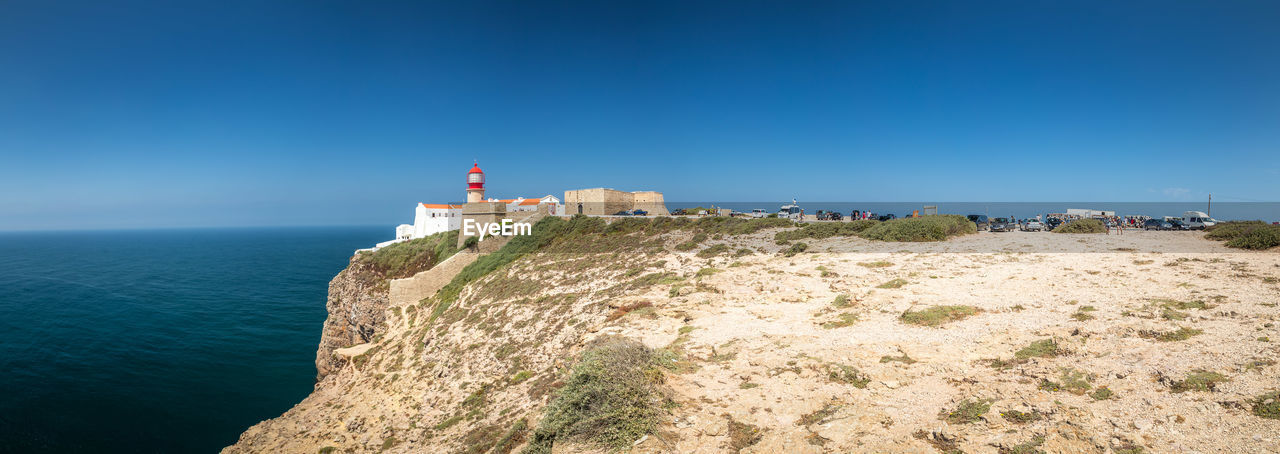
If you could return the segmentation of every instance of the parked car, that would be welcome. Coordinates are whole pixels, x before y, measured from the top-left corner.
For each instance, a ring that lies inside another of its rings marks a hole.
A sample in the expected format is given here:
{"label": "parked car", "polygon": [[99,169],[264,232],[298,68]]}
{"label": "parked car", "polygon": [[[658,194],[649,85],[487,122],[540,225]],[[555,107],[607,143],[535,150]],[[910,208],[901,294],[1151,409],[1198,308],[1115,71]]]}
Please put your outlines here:
{"label": "parked car", "polygon": [[631,216],[631,212],[625,210],[624,211],[620,211],[613,214],[615,216]]}
{"label": "parked car", "polygon": [[1022,225],[1022,230],[1027,231],[1041,231],[1044,229],[1044,225],[1040,221],[1036,220],[1028,220]]}
{"label": "parked car", "polygon": [[987,215],[982,215],[972,214],[967,216],[970,221],[975,223],[978,231],[985,230],[989,228],[989,221]]}
{"label": "parked car", "polygon": [[1191,230],[1181,219],[1171,219],[1167,221],[1172,226],[1171,230]]}
{"label": "parked car", "polygon": [[635,209],[631,211],[632,215],[637,216],[647,216],[648,212],[644,210],[639,209]]}
{"label": "parked car", "polygon": [[1055,229],[1064,222],[1060,219],[1055,217],[1053,218],[1047,218],[1045,222],[1046,228],[1051,231]]}
{"label": "parked car", "polygon": [[763,209],[753,209],[750,215],[753,218],[763,218],[768,217],[769,213]]}
{"label": "parked car", "polygon": [[1171,223],[1166,221],[1155,219],[1149,219],[1143,223],[1142,228],[1145,230],[1174,230],[1175,226]]}
{"label": "parked car", "polygon": [[992,232],[1008,232],[1014,230],[1015,226],[1008,218],[995,218],[989,222],[989,230]]}
{"label": "parked car", "polygon": [[896,216],[892,214],[885,214],[879,216],[875,218],[879,221],[886,221],[894,219],[896,219]]}
{"label": "parked car", "polygon": [[843,215],[841,213],[832,211],[834,212],[828,212],[828,220],[836,221],[840,221],[843,219]]}

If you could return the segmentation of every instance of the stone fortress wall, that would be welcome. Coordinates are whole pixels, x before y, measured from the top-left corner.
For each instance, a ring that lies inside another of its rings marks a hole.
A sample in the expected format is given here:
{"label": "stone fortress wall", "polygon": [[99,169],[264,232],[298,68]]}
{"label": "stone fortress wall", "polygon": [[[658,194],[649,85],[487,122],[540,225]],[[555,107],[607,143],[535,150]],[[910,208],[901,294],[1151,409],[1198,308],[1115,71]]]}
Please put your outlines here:
{"label": "stone fortress wall", "polygon": [[618,212],[636,209],[647,211],[649,215],[669,215],[660,192],[650,191],[625,192],[607,188],[592,188],[588,189],[566,191],[564,198],[565,214],[570,215],[578,214],[591,215],[612,215]]}

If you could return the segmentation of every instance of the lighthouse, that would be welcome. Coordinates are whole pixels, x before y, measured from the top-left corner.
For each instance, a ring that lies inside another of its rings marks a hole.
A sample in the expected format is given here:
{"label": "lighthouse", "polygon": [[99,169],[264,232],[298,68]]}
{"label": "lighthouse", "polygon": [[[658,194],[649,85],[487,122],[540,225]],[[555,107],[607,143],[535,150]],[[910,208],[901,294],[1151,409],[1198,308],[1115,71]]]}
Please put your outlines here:
{"label": "lighthouse", "polygon": [[484,184],[485,180],[483,171],[478,166],[476,162],[467,174],[467,203],[476,203],[484,201]]}

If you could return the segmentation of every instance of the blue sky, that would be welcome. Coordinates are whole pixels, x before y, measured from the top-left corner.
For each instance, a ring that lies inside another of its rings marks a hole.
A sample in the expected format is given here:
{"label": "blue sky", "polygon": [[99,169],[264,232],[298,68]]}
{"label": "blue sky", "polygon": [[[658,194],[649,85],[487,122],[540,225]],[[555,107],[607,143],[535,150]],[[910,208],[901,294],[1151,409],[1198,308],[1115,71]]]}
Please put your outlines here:
{"label": "blue sky", "polygon": [[532,196],[596,186],[663,191],[669,200],[971,201],[1198,201],[1209,191],[1222,201],[1280,201],[1280,4],[1273,2],[837,2],[808,4],[663,2],[65,2],[0,2],[0,230],[255,225],[393,224],[411,221],[413,203],[462,200],[465,172],[476,159],[488,174],[490,196]]}

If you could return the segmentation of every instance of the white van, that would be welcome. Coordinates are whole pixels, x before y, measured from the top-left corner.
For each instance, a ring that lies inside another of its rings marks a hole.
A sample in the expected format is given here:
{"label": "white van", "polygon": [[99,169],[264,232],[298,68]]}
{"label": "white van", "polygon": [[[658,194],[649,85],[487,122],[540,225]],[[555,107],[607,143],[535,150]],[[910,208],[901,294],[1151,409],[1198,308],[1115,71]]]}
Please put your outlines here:
{"label": "white van", "polygon": [[1203,229],[1215,225],[1218,221],[1208,216],[1206,213],[1197,211],[1187,211],[1183,213],[1182,222],[1188,229]]}

